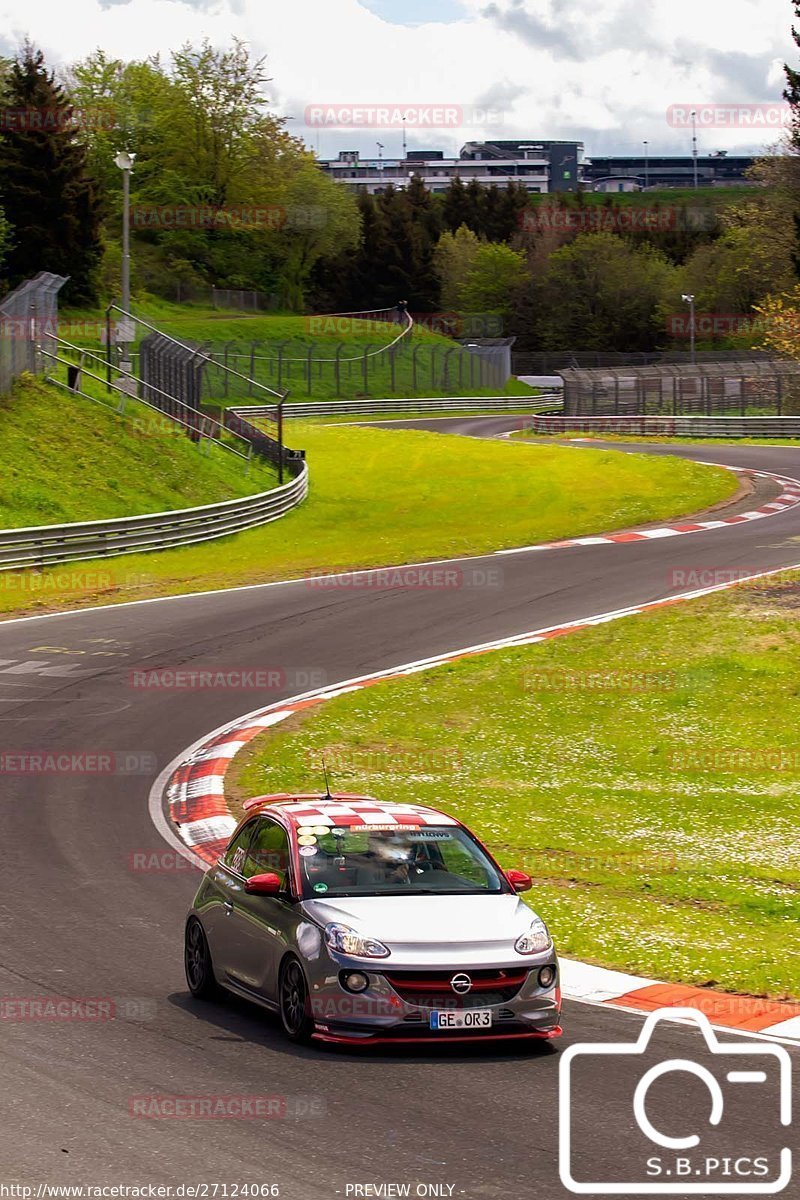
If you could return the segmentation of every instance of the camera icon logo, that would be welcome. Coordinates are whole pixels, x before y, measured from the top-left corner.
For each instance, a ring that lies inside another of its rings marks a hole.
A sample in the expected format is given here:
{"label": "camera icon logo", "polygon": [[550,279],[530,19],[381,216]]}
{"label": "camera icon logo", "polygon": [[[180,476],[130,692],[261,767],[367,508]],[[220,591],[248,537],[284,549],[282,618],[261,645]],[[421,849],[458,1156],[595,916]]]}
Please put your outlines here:
{"label": "camera icon logo", "polygon": [[[587,1195],[767,1195],[782,1192],[792,1180],[792,1152],[782,1131],[791,1124],[792,1068],[790,1054],[780,1044],[745,1041],[720,1041],[708,1018],[696,1009],[670,1008],[650,1013],[635,1043],[580,1043],[567,1048],[560,1060],[559,1129],[559,1171],[562,1184],[571,1193]],[[702,1035],[702,1047],[691,1038],[692,1057],[659,1056],[662,1041],[674,1049],[676,1021]],[[610,1142],[606,1161],[598,1113],[607,1112],[623,1135],[624,1161],[615,1161]],[[580,1142],[589,1130],[592,1138],[584,1147]]]}

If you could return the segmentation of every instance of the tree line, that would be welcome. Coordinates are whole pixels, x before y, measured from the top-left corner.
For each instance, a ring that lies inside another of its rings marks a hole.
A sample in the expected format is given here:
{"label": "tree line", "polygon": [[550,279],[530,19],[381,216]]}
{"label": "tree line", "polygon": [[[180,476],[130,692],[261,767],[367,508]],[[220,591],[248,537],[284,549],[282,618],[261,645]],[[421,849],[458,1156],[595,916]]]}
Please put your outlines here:
{"label": "tree line", "polygon": [[[419,313],[474,313],[495,316],[521,349],[649,350],[686,336],[682,295],[692,293],[699,313],[763,317],[775,297],[794,294],[800,273],[800,119],[796,120],[788,146],[758,162],[749,193],[728,202],[707,190],[690,196],[531,196],[515,181],[502,189],[454,179],[443,193],[432,194],[416,176],[402,190],[389,186],[379,194],[355,193],[320,170],[313,155],[269,109],[267,65],[236,40],[227,48],[186,45],[167,56],[127,62],[96,51],[57,78],[39,50],[26,43],[14,60],[0,65],[0,291],[45,268],[70,277],[63,298],[77,308],[116,298],[121,258],[122,178],[113,158],[122,148],[135,156],[131,180],[134,293],[171,297],[219,286],[267,292],[284,311],[339,312],[393,306],[401,298]],[[800,74],[787,66],[787,101],[800,114]],[[736,330],[723,324],[727,340],[736,342]]]}

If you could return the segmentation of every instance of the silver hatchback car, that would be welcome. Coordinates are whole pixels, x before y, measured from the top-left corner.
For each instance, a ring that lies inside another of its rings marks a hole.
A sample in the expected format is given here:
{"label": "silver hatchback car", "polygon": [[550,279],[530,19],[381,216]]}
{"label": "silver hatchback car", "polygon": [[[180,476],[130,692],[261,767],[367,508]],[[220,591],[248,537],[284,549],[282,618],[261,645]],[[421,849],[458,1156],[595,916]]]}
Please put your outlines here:
{"label": "silver hatchback car", "polygon": [[410,804],[381,803],[363,795],[266,796],[248,802],[243,819],[219,861],[205,874],[187,919],[185,947],[186,979],[194,997],[211,998],[221,986],[278,1013],[289,1038],[345,1044],[518,1038],[551,1039],[560,1035],[561,996],[557,955],[545,924],[517,895],[531,887],[531,879],[521,871],[503,871],[480,841],[456,819],[434,809]]}

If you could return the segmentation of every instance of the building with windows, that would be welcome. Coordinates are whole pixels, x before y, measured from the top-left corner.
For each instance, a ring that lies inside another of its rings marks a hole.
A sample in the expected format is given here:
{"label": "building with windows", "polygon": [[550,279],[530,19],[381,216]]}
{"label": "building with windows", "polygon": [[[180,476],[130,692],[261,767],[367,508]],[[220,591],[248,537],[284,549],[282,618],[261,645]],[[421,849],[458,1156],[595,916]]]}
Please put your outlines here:
{"label": "building with windows", "polygon": [[[583,182],[586,190],[617,192],[642,189],[648,186],[652,188],[677,187],[690,188],[694,186],[695,161],[692,155],[680,156],[643,156],[594,156],[585,162],[583,168]],[[697,157],[697,182],[699,187],[718,187],[753,183],[745,175],[754,162],[754,156],[733,156],[721,151],[716,153]]]}
{"label": "building with windows", "polygon": [[483,187],[494,185],[504,190],[512,182],[524,187],[529,193],[576,192],[582,180],[583,144],[574,142],[519,141],[469,142],[462,147],[457,158],[447,158],[442,150],[409,150],[401,159],[362,158],[358,151],[341,151],[336,160],[321,160],[319,164],[331,177],[356,189],[378,194],[388,187],[403,188],[416,175],[431,192],[445,192],[453,179],[460,178],[465,185],[476,180]]}
{"label": "building with windows", "polygon": [[[582,142],[526,140],[465,143],[457,157],[447,157],[442,150],[411,150],[398,159],[362,157],[359,151],[341,151],[335,160],[320,160],[319,166],[332,177],[358,190],[378,194],[388,187],[403,188],[416,175],[431,192],[444,192],[455,177],[466,184],[477,180],[480,186],[506,188],[512,180],[531,193],[573,192],[581,190],[619,193],[651,188],[694,187],[695,163],[693,156],[596,156],[586,159]],[[753,183],[745,174],[755,161],[753,156],[730,155],[721,151],[697,157],[697,183],[699,187],[720,187]]]}

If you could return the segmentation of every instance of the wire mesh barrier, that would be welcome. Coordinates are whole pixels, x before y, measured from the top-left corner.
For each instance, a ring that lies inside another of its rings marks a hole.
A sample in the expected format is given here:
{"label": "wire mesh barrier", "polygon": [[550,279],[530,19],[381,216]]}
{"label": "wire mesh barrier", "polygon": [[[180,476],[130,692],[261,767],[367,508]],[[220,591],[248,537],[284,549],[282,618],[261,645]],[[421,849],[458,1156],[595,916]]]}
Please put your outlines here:
{"label": "wire mesh barrier", "polygon": [[192,427],[203,418],[200,412],[203,396],[203,374],[207,361],[201,348],[180,345],[161,333],[150,333],[141,340],[138,361],[142,398],[169,415],[179,415],[189,422],[191,436],[198,436]]}
{"label": "wire mesh barrier", "polygon": [[[696,351],[694,355],[689,351],[665,350],[645,352],[623,352],[577,351],[568,349],[560,351],[516,351],[512,353],[513,372],[515,376],[560,374],[564,369],[578,369],[626,367],[639,367],[662,364],[667,365],[684,365],[740,361],[742,357],[742,350],[721,351]],[[770,354],[765,351],[749,351],[748,359],[771,358]]]}
{"label": "wire mesh barrier", "polygon": [[[293,397],[365,399],[412,395],[421,391],[449,393],[456,390],[501,390],[509,379],[510,362],[506,345],[468,347],[442,342],[433,344],[409,337],[392,341],[393,325],[373,318],[359,323],[347,340],[318,341],[289,338],[276,342],[254,340],[246,343],[232,341],[217,347],[207,347],[206,398],[220,404],[258,400],[258,384],[281,392],[291,389]],[[227,371],[232,366],[252,382],[236,381]]]}
{"label": "wire mesh barrier", "polygon": [[265,311],[277,307],[278,297],[253,290],[235,289],[227,289],[211,287],[211,302],[213,307],[232,309],[239,309],[245,311]]}
{"label": "wire mesh barrier", "polygon": [[[230,340],[220,344],[179,342],[205,364],[202,375],[202,401],[220,407],[267,402],[264,392],[286,395],[292,391],[292,403],[299,397],[363,399],[410,395],[418,392],[495,391],[505,388],[511,373],[511,338],[476,338],[459,343],[421,341],[417,336],[417,324],[401,306],[390,309],[304,317],[309,336],[293,334],[283,338]],[[141,364],[140,359],[148,355],[148,346],[129,355],[143,378],[156,369],[152,361]],[[155,328],[135,317],[129,318],[154,332]]]}
{"label": "wire mesh barrier", "polygon": [[0,305],[0,393],[7,393],[15,379],[24,372],[41,373],[44,369],[41,353],[41,348],[47,348],[58,329],[58,292],[67,279],[48,272],[40,272],[36,277],[25,282],[7,296]]}
{"label": "wire mesh barrier", "polygon": [[685,364],[655,364],[645,367],[565,369],[560,372],[564,383],[564,414],[572,416],[617,415],[751,415],[764,414],[789,415],[800,412],[800,362],[766,357],[747,360],[708,361]]}

